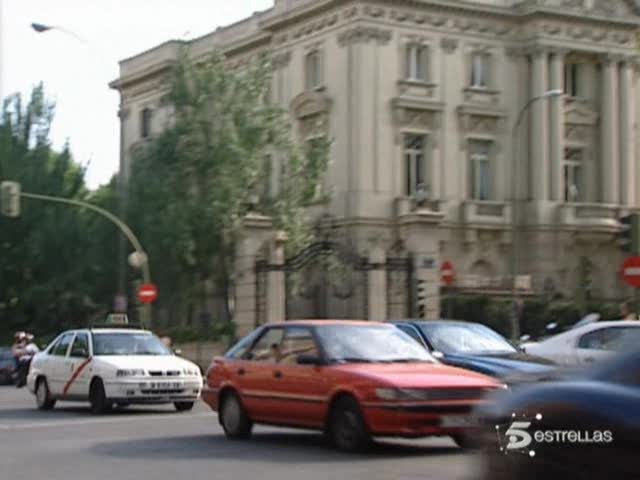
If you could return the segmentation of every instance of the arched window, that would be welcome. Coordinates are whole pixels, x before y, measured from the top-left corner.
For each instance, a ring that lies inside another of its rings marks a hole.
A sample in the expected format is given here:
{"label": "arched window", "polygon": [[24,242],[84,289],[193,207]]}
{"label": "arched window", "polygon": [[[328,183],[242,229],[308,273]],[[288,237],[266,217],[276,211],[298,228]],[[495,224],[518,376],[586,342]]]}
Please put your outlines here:
{"label": "arched window", "polygon": [[471,268],[471,274],[483,278],[492,278],[494,275],[494,269],[492,265],[488,262],[484,260],[480,260],[475,262]]}

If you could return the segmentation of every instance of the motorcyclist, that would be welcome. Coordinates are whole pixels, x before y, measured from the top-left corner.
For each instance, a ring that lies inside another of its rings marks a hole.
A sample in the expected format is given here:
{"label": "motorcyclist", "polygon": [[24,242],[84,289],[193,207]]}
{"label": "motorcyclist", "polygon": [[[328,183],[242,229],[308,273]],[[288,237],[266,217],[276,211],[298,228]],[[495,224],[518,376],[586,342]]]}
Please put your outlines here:
{"label": "motorcyclist", "polygon": [[19,360],[23,353],[27,343],[26,338],[26,333],[21,331],[14,334],[14,341],[12,347],[12,355],[14,359],[15,363],[15,370],[17,371],[19,367]]}
{"label": "motorcyclist", "polygon": [[21,388],[25,386],[31,362],[34,356],[40,351],[38,347],[34,342],[34,335],[30,334],[25,334],[25,345],[21,352],[22,353],[19,359],[19,367],[16,388]]}

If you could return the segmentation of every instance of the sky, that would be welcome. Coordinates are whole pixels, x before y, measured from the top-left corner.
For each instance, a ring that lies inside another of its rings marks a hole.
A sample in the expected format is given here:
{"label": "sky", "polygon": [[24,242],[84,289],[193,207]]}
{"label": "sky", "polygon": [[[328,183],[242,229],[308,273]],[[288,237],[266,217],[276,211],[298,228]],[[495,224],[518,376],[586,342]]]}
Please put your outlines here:
{"label": "sky", "polygon": [[[108,83],[118,77],[118,61],[134,55],[170,39],[188,39],[196,37],[271,7],[274,0],[0,0],[0,95],[4,96],[16,92],[28,93],[35,84],[43,82],[48,96],[56,102],[56,113],[51,134],[55,148],[60,148],[68,141],[76,161],[87,166],[87,182],[91,189],[108,182],[119,166],[119,127],[117,115],[119,99],[117,92],[109,89]],[[43,33],[36,33],[30,26],[32,22],[52,25],[59,28]]]}

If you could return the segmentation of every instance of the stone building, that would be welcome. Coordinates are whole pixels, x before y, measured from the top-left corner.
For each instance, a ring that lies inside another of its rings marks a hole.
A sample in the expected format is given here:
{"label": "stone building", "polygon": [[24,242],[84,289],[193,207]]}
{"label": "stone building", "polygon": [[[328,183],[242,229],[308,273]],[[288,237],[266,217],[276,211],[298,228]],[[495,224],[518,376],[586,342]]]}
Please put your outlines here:
{"label": "stone building", "polygon": [[[332,139],[332,161],[323,186],[333,195],[330,204],[316,212],[333,229],[324,251],[339,243],[364,261],[365,306],[355,315],[378,319],[416,313],[397,296],[411,290],[405,280],[425,282],[428,317],[439,315],[439,264],[448,259],[455,267],[458,290],[509,295],[517,272],[522,289],[531,295],[554,291],[570,296],[585,287],[594,298],[619,299],[629,294],[616,273],[624,256],[616,245],[620,217],[640,205],[640,147],[636,133],[639,113],[637,39],[640,9],[637,1],[617,0],[276,0],[273,8],[189,42],[194,56],[216,49],[224,50],[232,66],[241,64],[260,52],[270,52],[275,63],[271,99],[290,111],[302,142],[327,133]],[[170,41],[121,62],[121,75],[111,86],[120,91],[123,142],[122,169],[127,176],[131,148],[163,127],[170,115],[162,100],[162,83],[183,42]],[[281,251],[282,240],[274,239],[268,219],[255,216],[247,220],[247,237],[239,263],[244,273],[237,280],[238,313],[245,324],[292,315],[281,298],[289,293],[284,281],[287,269],[268,269],[273,262],[286,263]],[[559,88],[565,93],[532,103],[518,132],[513,128],[520,110],[533,98]],[[409,258],[411,272],[394,286],[392,262]],[[265,241],[271,246],[263,270],[252,268]],[[271,188],[278,189],[278,178],[274,176]],[[261,271],[268,278],[262,286]]]}

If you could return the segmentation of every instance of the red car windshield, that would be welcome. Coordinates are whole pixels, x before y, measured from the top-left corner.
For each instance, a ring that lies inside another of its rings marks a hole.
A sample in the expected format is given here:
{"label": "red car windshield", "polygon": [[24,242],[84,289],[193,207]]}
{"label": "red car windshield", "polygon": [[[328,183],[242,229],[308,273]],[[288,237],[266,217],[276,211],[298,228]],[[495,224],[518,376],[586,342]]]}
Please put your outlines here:
{"label": "red car windshield", "polygon": [[330,362],[339,363],[361,362],[366,363],[422,362],[428,362],[437,363],[429,353],[405,333],[396,328],[383,326],[335,325],[317,326],[317,335]]}

